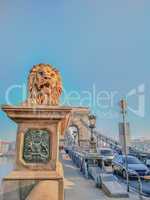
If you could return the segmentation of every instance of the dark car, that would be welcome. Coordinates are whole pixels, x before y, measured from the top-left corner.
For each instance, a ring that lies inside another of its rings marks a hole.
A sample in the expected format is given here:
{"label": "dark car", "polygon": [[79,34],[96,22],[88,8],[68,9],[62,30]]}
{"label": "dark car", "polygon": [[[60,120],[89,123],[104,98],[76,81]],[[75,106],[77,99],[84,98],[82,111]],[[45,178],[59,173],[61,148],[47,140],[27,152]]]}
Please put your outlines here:
{"label": "dark car", "polygon": [[[133,156],[129,156],[128,154],[127,159],[128,167],[128,171],[129,177],[137,177],[137,174],[141,177],[148,175],[150,175],[150,171],[146,165],[142,163],[139,159]],[[123,178],[126,178],[126,166],[125,157],[124,155],[120,155],[116,157],[113,160],[112,165],[114,172],[115,173],[116,173],[123,176]]]}

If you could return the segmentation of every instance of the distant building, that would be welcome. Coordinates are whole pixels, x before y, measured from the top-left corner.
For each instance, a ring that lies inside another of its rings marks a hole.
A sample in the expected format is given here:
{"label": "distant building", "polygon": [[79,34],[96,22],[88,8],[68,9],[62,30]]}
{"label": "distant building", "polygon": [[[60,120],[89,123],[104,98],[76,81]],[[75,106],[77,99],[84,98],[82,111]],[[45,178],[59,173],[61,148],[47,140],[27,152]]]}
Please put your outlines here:
{"label": "distant building", "polygon": [[11,155],[15,154],[15,142],[11,142],[5,141],[0,140],[0,156]]}
{"label": "distant building", "polygon": [[7,153],[9,149],[9,145],[10,143],[6,141],[0,141],[0,154],[1,156],[5,154],[7,154]]}
{"label": "distant building", "polygon": [[141,151],[148,153],[150,153],[150,139],[146,138],[139,138],[141,139],[136,139],[132,140],[132,146]]}

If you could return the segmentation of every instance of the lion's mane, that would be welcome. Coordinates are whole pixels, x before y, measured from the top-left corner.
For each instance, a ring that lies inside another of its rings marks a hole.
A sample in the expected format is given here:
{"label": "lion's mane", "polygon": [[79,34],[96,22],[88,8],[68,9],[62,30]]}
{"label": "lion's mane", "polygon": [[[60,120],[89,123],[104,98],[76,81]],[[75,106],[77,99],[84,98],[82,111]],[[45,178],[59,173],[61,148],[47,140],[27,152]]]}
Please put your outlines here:
{"label": "lion's mane", "polygon": [[57,69],[52,67],[52,65],[46,64],[40,64],[33,66],[33,67],[30,72],[28,79],[28,100],[33,104],[46,105],[50,105],[55,106],[59,104],[59,98],[62,92],[62,83],[60,74],[58,70]]}

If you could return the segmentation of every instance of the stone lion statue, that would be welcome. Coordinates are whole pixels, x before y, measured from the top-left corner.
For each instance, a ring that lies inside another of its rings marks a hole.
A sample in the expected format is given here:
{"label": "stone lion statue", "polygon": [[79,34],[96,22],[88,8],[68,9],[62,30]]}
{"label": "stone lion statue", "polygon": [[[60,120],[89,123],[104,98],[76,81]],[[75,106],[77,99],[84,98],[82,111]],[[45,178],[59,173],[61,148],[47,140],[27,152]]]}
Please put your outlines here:
{"label": "stone lion statue", "polygon": [[55,68],[52,67],[52,65],[46,64],[40,64],[33,66],[33,67],[30,72],[28,79],[28,103],[42,105],[48,105],[55,106],[59,104],[59,98],[62,92],[62,84],[61,77],[59,71]]}

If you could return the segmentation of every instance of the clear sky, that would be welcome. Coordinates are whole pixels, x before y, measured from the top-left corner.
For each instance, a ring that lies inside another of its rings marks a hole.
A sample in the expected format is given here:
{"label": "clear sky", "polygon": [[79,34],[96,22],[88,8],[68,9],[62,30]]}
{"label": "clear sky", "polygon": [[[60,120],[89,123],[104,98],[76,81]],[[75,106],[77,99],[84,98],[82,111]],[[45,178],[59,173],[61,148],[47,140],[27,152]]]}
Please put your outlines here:
{"label": "clear sky", "polygon": [[[63,84],[67,94],[75,90],[76,99],[69,98],[72,105],[78,105],[82,104],[88,107],[89,103],[87,96],[91,91],[93,99],[100,95],[100,105],[93,103],[89,105],[97,116],[97,127],[105,134],[117,138],[118,134],[118,123],[120,119],[118,115],[118,100],[123,96],[133,92],[132,89],[139,89],[139,95],[131,95],[128,99],[131,108],[128,113],[128,117],[131,124],[131,129],[132,137],[149,137],[150,131],[150,108],[149,104],[150,100],[150,37],[150,0],[64,0],[50,0],[40,1],[32,0],[28,1],[12,0],[1,0],[0,5],[0,104],[7,103],[7,95],[9,90],[9,100],[14,104],[19,104],[22,100],[22,88],[17,88],[10,91],[10,87],[16,85],[20,86],[26,84],[27,75],[30,69],[34,64],[41,63],[49,63],[57,67],[61,72],[63,79]],[[0,111],[0,139],[14,140],[16,133],[16,126]],[[93,86],[96,88],[95,97],[92,91]],[[135,113],[138,108],[142,110],[137,113]],[[77,91],[81,97],[77,97]],[[143,102],[145,96],[145,106]],[[142,112],[145,107],[145,113]]]}

